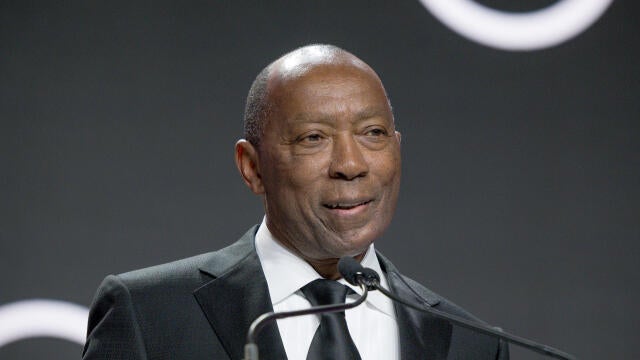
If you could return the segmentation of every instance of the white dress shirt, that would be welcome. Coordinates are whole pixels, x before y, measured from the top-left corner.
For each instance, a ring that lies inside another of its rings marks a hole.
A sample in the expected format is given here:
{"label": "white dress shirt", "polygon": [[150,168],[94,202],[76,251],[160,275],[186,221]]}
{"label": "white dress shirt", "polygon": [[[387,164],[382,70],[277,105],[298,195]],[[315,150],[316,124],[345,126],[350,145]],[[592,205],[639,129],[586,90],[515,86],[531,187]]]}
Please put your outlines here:
{"label": "white dress shirt", "polygon": [[[303,309],[311,306],[299,289],[313,280],[322,278],[309,264],[295,255],[275,240],[263,220],[256,234],[255,241],[256,249],[266,278],[273,307],[276,312]],[[400,360],[398,327],[392,302],[378,291],[371,291],[365,303],[355,308],[346,310],[345,315],[350,334],[363,360]],[[308,315],[276,320],[288,360],[301,360],[305,359],[313,337],[320,322],[320,315]],[[382,272],[372,243],[361,263],[365,267],[371,268],[380,274],[382,286],[388,288],[386,278]],[[349,284],[342,278],[339,282],[350,287],[360,294],[360,289]],[[349,295],[346,302],[353,302],[357,295]]]}

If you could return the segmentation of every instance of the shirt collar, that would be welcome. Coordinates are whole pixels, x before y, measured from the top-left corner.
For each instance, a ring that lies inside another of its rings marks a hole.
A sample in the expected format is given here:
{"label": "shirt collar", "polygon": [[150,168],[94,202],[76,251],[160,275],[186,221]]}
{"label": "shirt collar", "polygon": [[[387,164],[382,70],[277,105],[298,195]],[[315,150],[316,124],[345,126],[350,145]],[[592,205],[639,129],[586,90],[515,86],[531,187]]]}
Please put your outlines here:
{"label": "shirt collar", "polygon": [[[275,239],[267,227],[265,217],[256,234],[255,239],[256,250],[267,282],[272,304],[275,305],[287,299],[305,285],[314,280],[322,278],[313,267],[286,248]],[[378,291],[370,291],[366,302],[382,312],[390,316],[394,317],[393,303]],[[372,243],[368,249],[361,263],[365,267],[375,270],[381,277],[381,285],[388,289],[386,278],[381,268]],[[347,283],[343,278],[338,281],[348,286],[360,294],[360,289]]]}

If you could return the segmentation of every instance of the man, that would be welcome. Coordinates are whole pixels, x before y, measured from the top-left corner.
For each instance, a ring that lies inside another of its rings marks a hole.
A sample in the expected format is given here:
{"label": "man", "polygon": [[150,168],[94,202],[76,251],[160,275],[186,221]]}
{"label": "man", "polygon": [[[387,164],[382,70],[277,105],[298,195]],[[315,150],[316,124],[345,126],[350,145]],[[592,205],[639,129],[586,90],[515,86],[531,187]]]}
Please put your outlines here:
{"label": "man", "polygon": [[[342,292],[340,302],[355,295],[342,284],[336,265],[339,258],[349,255],[381,273],[381,283],[404,299],[470,319],[475,319],[463,310],[400,274],[390,262],[375,252],[373,243],[389,225],[395,208],[400,182],[400,133],[396,131],[392,111],[381,81],[370,67],[352,54],[330,45],[312,45],[295,50],[272,63],[259,74],[249,92],[245,114],[245,139],[237,141],[235,154],[237,166],[247,186],[264,200],[265,218],[260,226],[252,228],[242,239],[225,249],[172,263],[106,278],[99,290],[91,310],[84,359],[241,359],[246,333],[251,322],[262,313],[303,308],[319,301],[314,294],[313,284],[322,284],[319,297],[330,291]],[[277,321],[277,325],[267,327],[257,336],[261,359],[340,359],[508,359],[506,346],[499,341],[393,303],[374,291],[366,303],[341,315],[300,317]]]}

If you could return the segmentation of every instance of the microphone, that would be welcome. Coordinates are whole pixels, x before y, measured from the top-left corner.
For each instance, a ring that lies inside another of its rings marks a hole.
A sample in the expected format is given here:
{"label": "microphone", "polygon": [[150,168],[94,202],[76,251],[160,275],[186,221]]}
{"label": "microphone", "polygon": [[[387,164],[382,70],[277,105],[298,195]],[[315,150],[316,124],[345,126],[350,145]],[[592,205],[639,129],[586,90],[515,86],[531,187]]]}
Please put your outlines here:
{"label": "microphone", "polygon": [[[340,259],[339,264],[345,259],[350,259],[360,267],[355,269],[352,264],[348,264],[346,269],[341,270],[339,265],[339,272],[351,285],[359,286],[362,290],[362,294],[355,302],[340,304],[335,304],[311,307],[306,309],[282,312],[269,312],[261,315],[252,322],[247,333],[246,343],[244,349],[244,360],[259,360],[259,353],[256,339],[258,334],[264,326],[278,319],[314,314],[318,314],[342,311],[356,307],[364,302],[368,295],[368,291],[376,288],[368,286],[373,286],[373,279],[378,282],[379,278],[377,273],[370,269],[365,269],[356,261],[348,257],[344,257]],[[359,273],[360,269],[365,270]]]}
{"label": "microphone", "polygon": [[379,276],[373,269],[365,268],[357,261],[349,257],[342,257],[339,263],[339,270],[343,276],[350,284],[360,286],[369,290],[378,290],[386,296],[393,300],[413,309],[430,314],[436,317],[448,321],[453,324],[495,337],[544,355],[559,359],[570,360],[576,360],[574,356],[549,346],[538,343],[531,340],[516,336],[488,326],[437,310],[431,307],[424,307],[410,303],[396,296],[380,285]]}
{"label": "microphone", "polygon": [[369,291],[377,289],[375,283],[379,283],[380,279],[378,273],[369,268],[365,268],[357,261],[351,257],[345,256],[340,259],[338,263],[338,270],[345,280],[351,284],[357,286],[365,286]]}

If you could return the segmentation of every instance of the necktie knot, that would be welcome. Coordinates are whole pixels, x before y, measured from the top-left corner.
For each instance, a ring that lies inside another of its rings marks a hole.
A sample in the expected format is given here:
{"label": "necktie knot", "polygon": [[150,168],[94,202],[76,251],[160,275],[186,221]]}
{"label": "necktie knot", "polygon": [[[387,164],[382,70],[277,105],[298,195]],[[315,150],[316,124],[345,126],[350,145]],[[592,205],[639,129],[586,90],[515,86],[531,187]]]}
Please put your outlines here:
{"label": "necktie knot", "polygon": [[314,306],[345,303],[347,293],[349,288],[335,281],[326,279],[317,279],[300,288],[301,290],[309,302]]}

